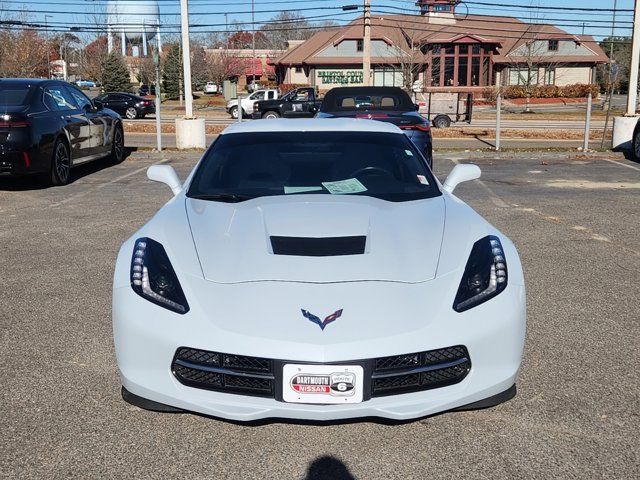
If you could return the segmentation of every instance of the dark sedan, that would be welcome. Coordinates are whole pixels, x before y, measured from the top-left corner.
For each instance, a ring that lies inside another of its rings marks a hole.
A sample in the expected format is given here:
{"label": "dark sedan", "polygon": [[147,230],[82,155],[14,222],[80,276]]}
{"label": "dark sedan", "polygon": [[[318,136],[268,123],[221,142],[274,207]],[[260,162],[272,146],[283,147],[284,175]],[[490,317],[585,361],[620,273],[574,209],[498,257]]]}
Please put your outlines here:
{"label": "dark sedan", "polygon": [[69,182],[71,167],[96,159],[110,156],[113,162],[121,162],[124,157],[124,138],[121,119],[116,113],[104,108],[99,101],[92,101],[74,85],[55,80],[21,79],[0,79],[0,176],[15,176],[40,173],[52,185],[63,185]]}
{"label": "dark sedan", "polygon": [[119,92],[117,93],[106,93],[96,97],[104,106],[129,119],[144,118],[145,115],[155,113],[155,108],[153,100],[128,93]]}
{"label": "dark sedan", "polygon": [[417,112],[417,107],[406,92],[397,87],[338,87],[330,90],[325,96],[316,118],[360,118],[377,120],[395,124],[410,138],[427,160],[431,168],[432,164],[432,142],[430,122]]}

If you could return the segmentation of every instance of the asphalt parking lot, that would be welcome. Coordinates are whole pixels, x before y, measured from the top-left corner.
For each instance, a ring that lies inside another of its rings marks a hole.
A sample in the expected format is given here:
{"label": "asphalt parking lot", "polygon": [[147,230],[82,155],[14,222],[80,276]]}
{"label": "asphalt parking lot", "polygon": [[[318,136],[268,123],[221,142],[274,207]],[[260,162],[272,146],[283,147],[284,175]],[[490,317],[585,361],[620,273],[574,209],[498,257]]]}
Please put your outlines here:
{"label": "asphalt parking lot", "polygon": [[528,326],[525,356],[515,399],[489,410],[444,414],[401,424],[370,420],[328,425],[269,422],[247,426],[189,414],[161,414],[144,411],[122,402],[113,348],[110,313],[113,266],[119,245],[172,196],[168,187],[146,180],[145,168],[161,160],[174,166],[183,179],[199,156],[194,153],[134,153],[117,167],[97,164],[83,166],[70,186],[44,189],[26,181],[0,182],[0,253],[1,405],[0,474],[5,478],[226,478],[291,479],[524,478],[636,478],[640,462],[640,387],[638,339],[640,335],[640,166],[614,154],[516,153],[437,152],[434,167],[441,180],[456,162],[475,161],[483,170],[482,180],[461,185],[455,192],[513,240],[520,252],[527,282]]}

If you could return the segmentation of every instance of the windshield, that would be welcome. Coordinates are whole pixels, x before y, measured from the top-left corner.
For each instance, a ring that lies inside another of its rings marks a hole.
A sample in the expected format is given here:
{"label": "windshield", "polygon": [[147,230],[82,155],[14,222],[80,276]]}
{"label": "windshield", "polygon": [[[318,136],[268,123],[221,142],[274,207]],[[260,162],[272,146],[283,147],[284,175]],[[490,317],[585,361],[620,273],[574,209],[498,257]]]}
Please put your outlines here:
{"label": "windshield", "polygon": [[378,110],[403,111],[412,111],[416,109],[409,95],[399,88],[379,87],[348,87],[346,88],[337,88],[333,89],[327,93],[321,107],[321,111],[326,112],[338,112]]}
{"label": "windshield", "polygon": [[209,200],[236,202],[262,196],[324,194],[329,195],[351,195],[370,196],[390,201],[407,201],[432,197],[440,194],[433,177],[424,159],[408,138],[401,134],[370,132],[259,132],[222,135],[206,153],[193,178],[187,196]]}

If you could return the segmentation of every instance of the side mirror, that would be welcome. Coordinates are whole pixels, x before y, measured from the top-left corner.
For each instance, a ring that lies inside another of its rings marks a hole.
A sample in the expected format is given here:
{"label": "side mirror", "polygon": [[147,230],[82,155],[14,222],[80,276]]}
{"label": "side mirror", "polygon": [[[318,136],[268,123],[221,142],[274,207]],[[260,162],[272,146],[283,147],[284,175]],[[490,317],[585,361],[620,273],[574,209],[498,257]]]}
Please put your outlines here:
{"label": "side mirror", "polygon": [[420,105],[418,104],[414,104],[415,111],[419,111],[420,107]]}
{"label": "side mirror", "polygon": [[181,183],[173,167],[166,165],[151,165],[147,171],[147,176],[150,180],[164,183],[170,187],[174,195],[178,195],[182,189]]}
{"label": "side mirror", "polygon": [[102,101],[94,99],[93,101],[93,105],[96,110],[99,110],[103,108],[104,106],[102,102]]}
{"label": "side mirror", "polygon": [[442,188],[449,193],[452,193],[456,186],[460,183],[480,178],[481,174],[481,170],[477,165],[469,164],[457,164],[447,177]]}

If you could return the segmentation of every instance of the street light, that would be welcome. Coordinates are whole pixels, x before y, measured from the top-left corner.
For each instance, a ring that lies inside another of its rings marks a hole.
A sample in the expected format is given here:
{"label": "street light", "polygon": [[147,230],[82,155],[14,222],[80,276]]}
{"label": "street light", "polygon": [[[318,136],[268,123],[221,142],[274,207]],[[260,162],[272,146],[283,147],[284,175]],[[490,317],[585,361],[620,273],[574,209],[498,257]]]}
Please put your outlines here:
{"label": "street light", "polygon": [[357,5],[345,5],[347,6],[342,6],[342,10],[345,11],[349,11],[358,10],[359,6]]}

